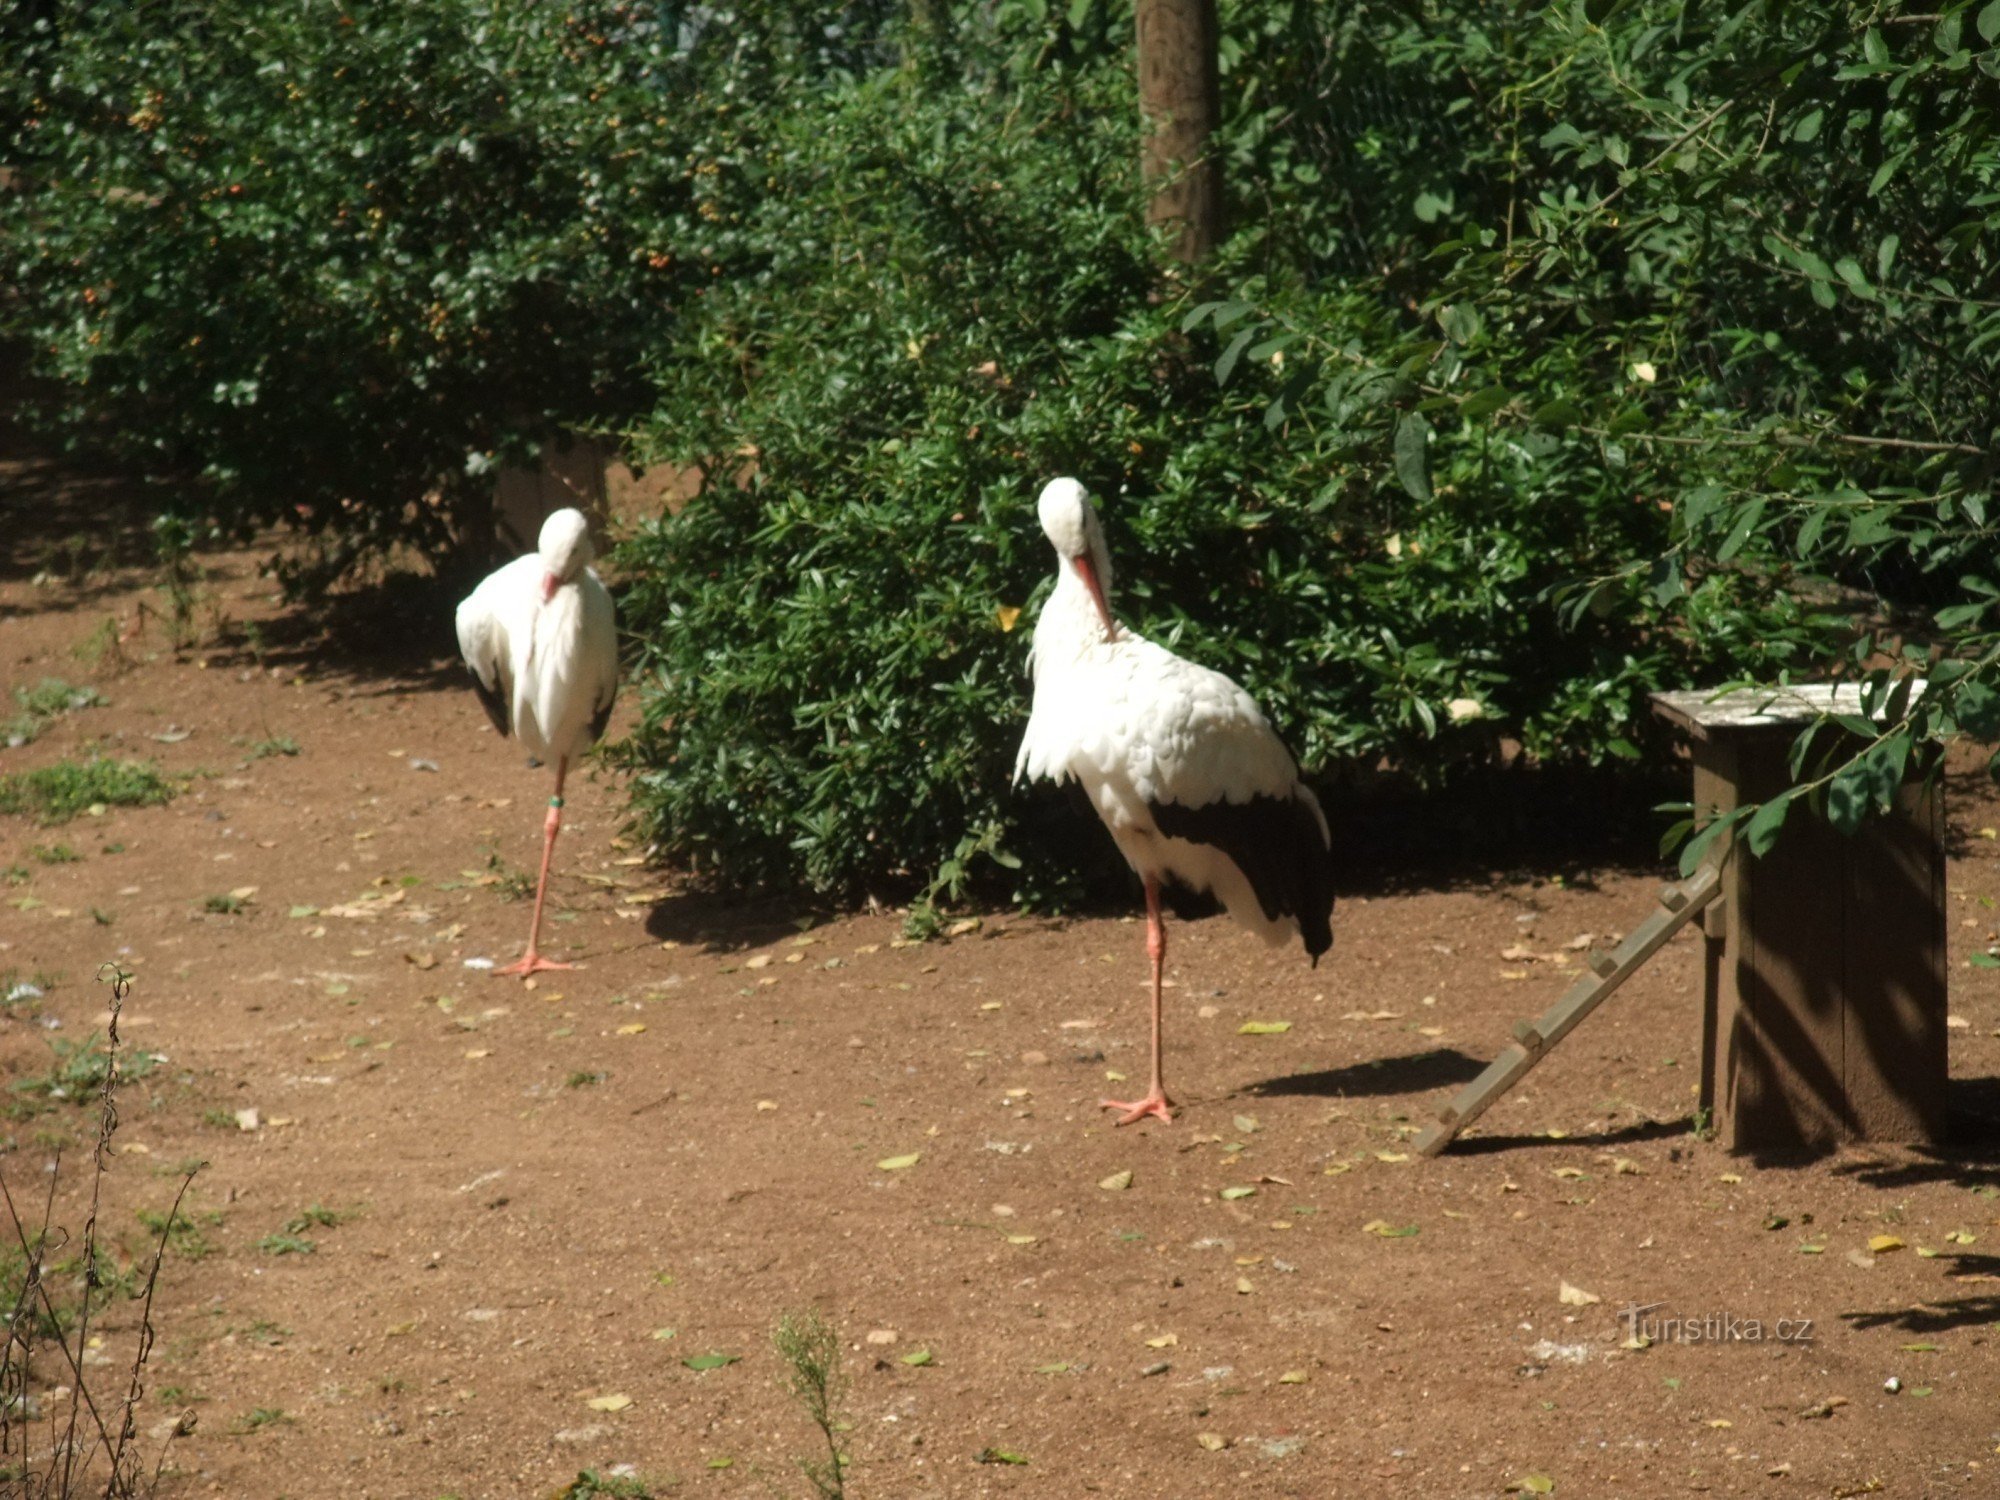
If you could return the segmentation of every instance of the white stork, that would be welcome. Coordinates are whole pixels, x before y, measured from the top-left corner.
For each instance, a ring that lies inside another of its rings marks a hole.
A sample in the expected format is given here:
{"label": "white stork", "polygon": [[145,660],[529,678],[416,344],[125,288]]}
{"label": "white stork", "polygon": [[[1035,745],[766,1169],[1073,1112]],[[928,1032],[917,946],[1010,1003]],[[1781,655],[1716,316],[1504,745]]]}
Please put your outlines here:
{"label": "white stork", "polygon": [[1144,882],[1151,966],[1152,1082],[1140,1101],[1102,1101],[1126,1125],[1148,1116],[1172,1121],[1162,1077],[1161,1016],[1165,937],[1159,893],[1165,879],[1217,895],[1235,917],[1275,945],[1298,936],[1314,963],[1331,945],[1332,876],[1329,828],[1317,799],[1299,778],[1296,762],[1249,695],[1226,676],[1183,659],[1118,625],[1109,608],[1111,565],[1097,514],[1079,482],[1059,477],[1043,488],[1038,507],[1042,527],[1059,555],[1058,579],[1038,618],[1032,644],[1033,705],[1014,775],[1079,780],[1122,853]]}
{"label": "white stork", "polygon": [[528,976],[542,970],[571,968],[538,955],[538,941],[552,852],[561,822],[563,784],[569,765],[603,734],[617,690],[617,663],[614,608],[610,595],[589,564],[595,556],[584,515],[567,507],[550,515],[540,530],[537,550],[494,571],[457,607],[456,626],[462,654],[473,675],[475,690],[495,728],[504,736],[512,733],[538,762],[554,764],[555,784],[545,822],[545,840],[527,950],[520,960],[495,974]]}

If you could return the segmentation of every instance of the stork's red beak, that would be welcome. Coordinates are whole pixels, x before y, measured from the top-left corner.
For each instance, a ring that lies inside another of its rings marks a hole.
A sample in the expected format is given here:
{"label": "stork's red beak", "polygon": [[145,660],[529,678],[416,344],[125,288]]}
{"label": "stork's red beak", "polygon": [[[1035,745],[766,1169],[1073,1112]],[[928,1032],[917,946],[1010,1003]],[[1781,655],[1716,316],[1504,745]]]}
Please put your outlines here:
{"label": "stork's red beak", "polygon": [[561,585],[561,581],[558,576],[551,572],[544,574],[540,588],[542,602],[546,604],[552,601],[554,595]]}
{"label": "stork's red beak", "polygon": [[1087,553],[1073,558],[1076,570],[1086,587],[1095,605],[1105,628],[1107,640],[1117,640],[1118,629],[1090,557]]}

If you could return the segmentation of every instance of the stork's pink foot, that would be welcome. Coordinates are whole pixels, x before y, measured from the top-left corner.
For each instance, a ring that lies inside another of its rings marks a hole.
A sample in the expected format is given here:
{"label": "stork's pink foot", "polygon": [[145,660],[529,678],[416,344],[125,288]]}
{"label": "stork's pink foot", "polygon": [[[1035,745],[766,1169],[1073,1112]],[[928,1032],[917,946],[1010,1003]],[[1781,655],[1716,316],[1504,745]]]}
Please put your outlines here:
{"label": "stork's pink foot", "polygon": [[531,950],[515,963],[492,971],[495,977],[508,976],[519,976],[525,978],[542,971],[574,969],[574,965],[546,959]]}
{"label": "stork's pink foot", "polygon": [[1156,1087],[1143,1100],[1131,1102],[1108,1100],[1100,1101],[1100,1108],[1116,1110],[1125,1112],[1114,1123],[1120,1126],[1131,1124],[1149,1116],[1156,1117],[1166,1123],[1172,1123],[1173,1116],[1169,1106],[1170,1102],[1161,1089]]}

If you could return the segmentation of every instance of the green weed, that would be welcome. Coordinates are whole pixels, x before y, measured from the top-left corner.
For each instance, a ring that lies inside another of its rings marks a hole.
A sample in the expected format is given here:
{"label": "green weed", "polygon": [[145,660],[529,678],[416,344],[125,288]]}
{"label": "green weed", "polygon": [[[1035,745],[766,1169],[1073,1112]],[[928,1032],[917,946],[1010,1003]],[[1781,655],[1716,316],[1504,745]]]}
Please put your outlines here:
{"label": "green weed", "polygon": [[57,678],[46,678],[34,688],[15,688],[12,695],[20,710],[0,730],[0,742],[9,747],[17,747],[32,742],[50,722],[68,713],[95,706],[104,706],[105,700],[94,688],[73,686]]}
{"label": "green weed", "polygon": [[27,772],[0,776],[0,813],[33,815],[45,826],[64,823],[95,807],[160,805],[170,801],[178,789],[149,762],[99,758],[87,761],[62,761]]}
{"label": "green weed", "polygon": [[798,1464],[818,1500],[844,1500],[847,1457],[840,1450],[837,1434],[850,1428],[843,1415],[846,1386],[839,1334],[816,1310],[785,1314],[773,1334],[773,1344],[786,1367],[785,1390],[802,1407],[823,1439],[828,1457],[822,1460],[799,1457]]}

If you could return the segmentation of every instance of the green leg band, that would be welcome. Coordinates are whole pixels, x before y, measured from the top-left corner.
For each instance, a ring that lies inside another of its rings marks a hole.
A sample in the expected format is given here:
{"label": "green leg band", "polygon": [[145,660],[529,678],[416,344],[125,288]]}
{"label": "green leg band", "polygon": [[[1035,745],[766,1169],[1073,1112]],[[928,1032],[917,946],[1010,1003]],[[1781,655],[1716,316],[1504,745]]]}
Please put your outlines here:
{"label": "green leg band", "polygon": [[560,809],[564,806],[564,802],[562,798],[558,796],[554,796],[549,799],[549,805],[551,808]]}

